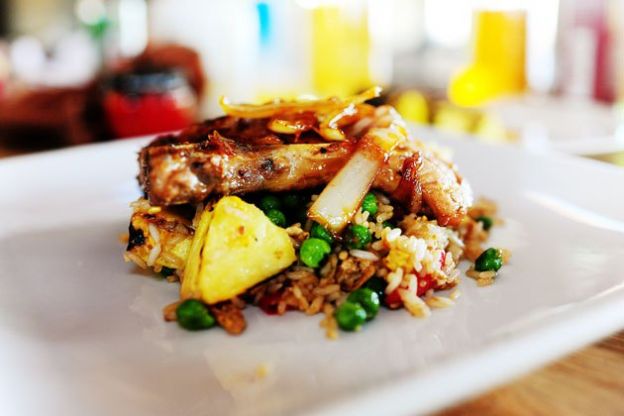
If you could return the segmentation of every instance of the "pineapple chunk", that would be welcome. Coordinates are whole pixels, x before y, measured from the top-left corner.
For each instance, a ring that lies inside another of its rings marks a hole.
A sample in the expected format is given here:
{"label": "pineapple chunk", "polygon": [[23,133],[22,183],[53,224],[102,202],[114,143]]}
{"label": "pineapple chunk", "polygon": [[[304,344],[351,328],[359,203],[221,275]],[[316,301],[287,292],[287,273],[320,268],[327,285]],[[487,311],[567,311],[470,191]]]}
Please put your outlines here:
{"label": "pineapple chunk", "polygon": [[196,230],[189,252],[181,288],[181,299],[198,298],[211,305],[229,299],[244,292],[251,287],[285,269],[296,260],[295,250],[289,237],[285,230],[273,224],[260,209],[233,196],[223,197],[215,206],[213,210],[203,212]]}
{"label": "pineapple chunk", "polygon": [[[171,269],[182,270],[187,258],[193,235],[193,231],[189,221],[165,209],[146,205],[135,209],[130,222],[130,237],[131,241],[126,250],[134,255],[131,259],[135,259],[141,267],[145,267],[152,248],[159,243],[161,249],[160,253],[154,262],[153,269],[158,272],[163,266]],[[150,231],[150,226],[154,226],[159,238],[159,242],[154,241],[153,235]]]}

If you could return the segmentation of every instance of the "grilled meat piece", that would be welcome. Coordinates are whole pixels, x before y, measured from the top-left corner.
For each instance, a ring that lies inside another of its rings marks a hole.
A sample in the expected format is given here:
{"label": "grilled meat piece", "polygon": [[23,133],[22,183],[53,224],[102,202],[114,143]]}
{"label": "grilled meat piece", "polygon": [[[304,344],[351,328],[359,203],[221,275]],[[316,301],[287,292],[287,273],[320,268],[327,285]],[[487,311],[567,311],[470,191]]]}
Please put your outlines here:
{"label": "grilled meat piece", "polygon": [[222,117],[188,128],[179,134],[158,138],[139,153],[140,170],[139,181],[150,202],[155,205],[168,205],[200,202],[210,195],[242,194],[261,190],[278,191],[305,189],[325,184],[345,162],[352,150],[353,142],[327,143],[314,132],[306,132],[296,135],[278,135],[268,129],[266,119],[243,119],[231,117]]}
{"label": "grilled meat piece", "polygon": [[[144,191],[152,204],[161,206],[201,202],[210,195],[244,194],[250,192],[299,190],[321,186],[329,182],[346,162],[354,150],[357,139],[337,142],[326,142],[312,130],[297,136],[276,134],[268,129],[266,119],[249,120],[232,117],[223,117],[189,128],[178,135],[159,138],[143,149],[139,154],[140,170],[139,180]],[[468,185],[457,173],[453,165],[440,159],[426,150],[413,146],[399,146],[390,156],[373,183],[373,188],[383,191],[401,203],[411,212],[420,212],[423,202],[431,209],[442,225],[457,225],[472,202]]]}
{"label": "grilled meat piece", "polygon": [[467,209],[472,205],[473,201],[472,191],[467,181],[463,180],[456,171],[454,165],[450,165],[445,161],[430,154],[423,156],[423,162],[419,171],[418,175],[422,190],[423,202],[433,211],[439,224],[443,226],[457,226],[467,213]]}
{"label": "grilled meat piece", "polygon": [[348,143],[332,143],[250,146],[239,145],[230,140],[218,137],[218,133],[212,136],[210,140],[227,141],[225,149],[206,149],[205,144],[187,144],[175,146],[149,147],[143,150],[140,155],[141,167],[140,181],[152,204],[165,205],[200,202],[213,193],[218,195],[239,194],[263,190],[274,191],[300,190],[319,186],[327,183],[346,161],[351,152],[352,145]]}
{"label": "grilled meat piece", "polygon": [[373,188],[381,190],[400,203],[409,211],[417,213],[421,211],[421,207],[425,205],[432,211],[440,225],[444,226],[448,225],[455,226],[459,224],[473,202],[472,191],[468,182],[459,175],[454,165],[432,153],[425,148],[413,144],[408,148],[402,146],[394,150],[387,161],[378,174],[373,184]]}

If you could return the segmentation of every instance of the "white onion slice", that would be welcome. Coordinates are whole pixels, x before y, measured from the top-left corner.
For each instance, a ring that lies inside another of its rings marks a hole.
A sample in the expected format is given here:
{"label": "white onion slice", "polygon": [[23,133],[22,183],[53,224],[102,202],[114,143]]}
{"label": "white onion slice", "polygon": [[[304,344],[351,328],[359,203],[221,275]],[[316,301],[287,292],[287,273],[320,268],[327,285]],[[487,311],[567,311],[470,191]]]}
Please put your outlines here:
{"label": "white onion slice", "polygon": [[349,222],[361,204],[364,197],[369,190],[374,179],[389,154],[396,145],[407,138],[407,133],[404,122],[395,110],[388,106],[381,106],[376,109],[372,127],[360,141],[354,154],[338,173],[327,185],[308,211],[308,216],[322,225],[334,234],[338,234]]}
{"label": "white onion slice", "polygon": [[328,184],[308,211],[308,216],[322,225],[331,232],[337,234],[346,226],[359,207],[364,197],[368,191],[376,175],[384,160],[383,153],[372,152],[360,147],[332,180]]}

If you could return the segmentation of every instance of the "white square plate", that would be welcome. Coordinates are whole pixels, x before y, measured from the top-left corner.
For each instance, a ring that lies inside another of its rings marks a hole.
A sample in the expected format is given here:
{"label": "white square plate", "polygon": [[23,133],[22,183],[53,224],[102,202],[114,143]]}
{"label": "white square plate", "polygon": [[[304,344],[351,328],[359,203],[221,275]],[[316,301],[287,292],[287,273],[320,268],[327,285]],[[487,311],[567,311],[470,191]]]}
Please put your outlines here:
{"label": "white square plate", "polygon": [[[292,312],[283,317],[268,317],[255,308],[247,308],[248,330],[241,336],[232,338],[219,329],[194,334],[162,321],[162,307],[177,298],[177,285],[144,276],[122,261],[123,248],[117,237],[126,230],[130,210],[127,204],[138,196],[136,152],[145,141],[125,141],[0,161],[0,410],[1,414],[40,415],[169,415],[314,413],[337,414],[422,413],[436,409],[507,380],[624,326],[624,170],[586,160],[530,154],[517,149],[457,141],[448,144],[455,148],[455,159],[477,193],[497,200],[507,225],[494,231],[491,244],[512,249],[513,257],[493,286],[481,288],[465,277],[460,285],[462,295],[453,308],[434,310],[430,320],[417,320],[404,311],[384,311],[360,333],[343,335],[338,342],[327,341],[318,325],[320,318]],[[262,365],[269,369],[265,378],[258,377],[256,370]]]}

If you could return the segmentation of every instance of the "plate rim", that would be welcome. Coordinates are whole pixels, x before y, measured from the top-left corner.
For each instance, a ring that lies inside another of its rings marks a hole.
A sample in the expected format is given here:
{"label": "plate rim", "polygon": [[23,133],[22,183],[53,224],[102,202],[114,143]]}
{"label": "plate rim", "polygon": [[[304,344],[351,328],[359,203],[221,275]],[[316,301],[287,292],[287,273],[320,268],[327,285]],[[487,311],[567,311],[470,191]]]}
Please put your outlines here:
{"label": "plate rim", "polygon": [[[624,316],[620,312],[624,306],[624,280],[615,291],[611,289],[557,315],[553,321],[536,328],[526,328],[518,335],[499,340],[477,351],[467,351],[421,373],[403,375],[399,380],[387,381],[378,386],[361,388],[346,398],[337,398],[313,409],[306,415],[318,415],[341,416],[345,414],[426,414],[448,408],[518,378],[596,341],[624,329]],[[476,378],[473,384],[455,381],[452,373],[459,370],[459,374],[470,372],[481,376],[487,372],[487,377]],[[538,353],[517,356],[512,353],[537,343],[542,347]],[[554,342],[571,331],[577,334],[575,338]],[[437,382],[445,383],[445,390],[427,387]],[[497,363],[495,370],[488,370],[488,364]],[[374,387],[376,394],[369,394]],[[500,359],[510,354],[515,356]]]}

